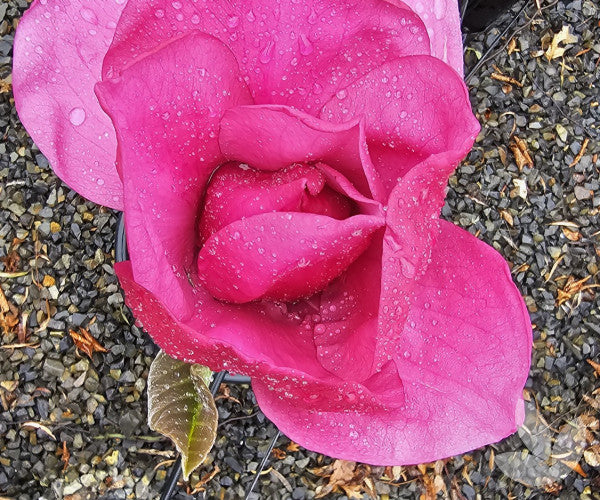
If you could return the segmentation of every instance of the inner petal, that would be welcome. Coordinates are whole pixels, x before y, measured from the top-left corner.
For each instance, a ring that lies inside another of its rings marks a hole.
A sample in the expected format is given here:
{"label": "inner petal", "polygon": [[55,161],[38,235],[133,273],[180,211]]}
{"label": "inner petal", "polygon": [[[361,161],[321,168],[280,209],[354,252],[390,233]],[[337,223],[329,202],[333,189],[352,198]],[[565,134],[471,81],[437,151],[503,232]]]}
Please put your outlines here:
{"label": "inner petal", "polygon": [[215,233],[227,225],[241,219],[255,215],[272,212],[301,212],[318,214],[341,220],[350,216],[353,210],[352,201],[326,184],[326,175],[315,165],[297,163],[276,171],[262,171],[254,169],[243,163],[231,162],[220,167],[213,175],[206,192],[199,227],[202,243]]}

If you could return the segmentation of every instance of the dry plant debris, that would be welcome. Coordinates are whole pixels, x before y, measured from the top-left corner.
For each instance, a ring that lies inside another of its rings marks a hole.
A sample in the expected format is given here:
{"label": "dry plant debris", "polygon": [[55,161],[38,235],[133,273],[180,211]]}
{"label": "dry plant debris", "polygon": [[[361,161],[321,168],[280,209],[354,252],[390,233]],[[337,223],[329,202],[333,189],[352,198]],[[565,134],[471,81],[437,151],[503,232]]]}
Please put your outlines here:
{"label": "dry plant debris", "polygon": [[79,331],[69,330],[69,333],[77,349],[82,351],[91,359],[94,352],[100,352],[104,353],[108,352],[90,333],[87,329],[80,327]]}

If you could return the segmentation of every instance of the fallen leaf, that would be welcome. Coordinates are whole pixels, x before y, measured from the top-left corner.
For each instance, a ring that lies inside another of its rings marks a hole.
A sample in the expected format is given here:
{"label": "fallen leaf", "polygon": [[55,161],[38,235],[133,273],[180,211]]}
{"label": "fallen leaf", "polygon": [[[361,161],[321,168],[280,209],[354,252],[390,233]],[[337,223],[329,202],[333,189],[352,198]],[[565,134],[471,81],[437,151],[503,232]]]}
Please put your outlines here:
{"label": "fallen leaf", "polygon": [[578,41],[578,37],[574,35],[570,32],[570,26],[564,25],[559,33],[555,34],[550,45],[545,53],[546,58],[550,61],[563,56],[568,47],[560,47],[561,44],[567,45],[575,43]]}
{"label": "fallen leaf", "polygon": [[573,166],[577,165],[583,156],[584,155],[589,143],[589,138],[585,138],[583,143],[582,144],[580,149],[573,161],[569,164],[569,167],[573,167]]}
{"label": "fallen leaf", "polygon": [[286,452],[278,448],[273,448],[272,453],[274,457],[278,460],[282,460],[287,456]]}
{"label": "fallen leaf", "polygon": [[78,333],[73,330],[69,330],[69,333],[77,349],[81,350],[91,358],[94,352],[109,352],[84,328],[80,327]]}
{"label": "fallen leaf", "polygon": [[286,450],[289,452],[295,452],[299,451],[300,447],[298,444],[293,441],[289,441],[291,442],[287,445]]}
{"label": "fallen leaf", "polygon": [[66,441],[62,441],[62,448],[58,450],[60,451],[61,462],[63,462],[63,467],[62,471],[65,472],[69,464],[70,454],[69,450],[68,450]]}
{"label": "fallen leaf", "polygon": [[209,473],[202,476],[198,482],[194,485],[193,489],[190,494],[193,495],[197,494],[204,490],[203,486],[209,482],[220,472],[220,468],[216,464],[213,470]]}
{"label": "fallen leaf", "polygon": [[511,227],[514,225],[514,221],[512,215],[507,210],[501,209],[499,212],[501,216]]}
{"label": "fallen leaf", "polygon": [[560,461],[572,470],[577,473],[582,477],[586,478],[587,474],[583,470],[578,462],[569,460],[562,460]]}
{"label": "fallen leaf", "polygon": [[39,430],[41,431],[50,437],[54,440],[56,440],[55,436],[50,429],[46,426],[37,422],[31,421],[27,421],[29,422],[24,422],[21,426],[22,429],[29,430],[33,429],[34,430]]}
{"label": "fallen leaf", "polygon": [[600,467],[600,445],[595,444],[584,451],[584,458],[587,464],[593,467]]}
{"label": "fallen leaf", "polygon": [[571,241],[575,242],[579,241],[582,237],[581,233],[577,231],[572,230],[566,227],[562,227],[562,231],[565,236],[565,237]]}
{"label": "fallen leaf", "polygon": [[527,200],[528,191],[527,187],[527,183],[525,179],[513,179],[513,183],[515,187],[511,192],[511,197],[517,196],[523,199],[523,200]]}
{"label": "fallen leaf", "polygon": [[596,375],[600,377],[600,364],[589,359],[587,360],[586,360],[588,364],[590,364],[594,370],[596,374]]}
{"label": "fallen leaf", "polygon": [[527,145],[525,141],[515,135],[514,140],[509,146],[514,155],[516,164],[520,171],[526,166],[533,167],[534,165],[533,161],[529,153]]}
{"label": "fallen leaf", "polygon": [[517,50],[517,44],[515,39],[513,36],[509,42],[507,49],[508,56],[509,55],[510,55]]}
{"label": "fallen leaf", "polygon": [[498,73],[494,72],[491,74],[491,78],[495,80],[503,82],[508,84],[515,85],[521,88],[523,87],[523,84],[514,78]]}

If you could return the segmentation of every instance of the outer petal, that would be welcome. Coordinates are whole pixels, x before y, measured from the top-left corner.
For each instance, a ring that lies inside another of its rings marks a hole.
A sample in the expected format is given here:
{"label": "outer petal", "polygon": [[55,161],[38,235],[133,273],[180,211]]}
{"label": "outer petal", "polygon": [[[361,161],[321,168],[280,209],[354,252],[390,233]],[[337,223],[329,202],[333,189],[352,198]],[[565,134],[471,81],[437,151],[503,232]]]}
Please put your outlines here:
{"label": "outer petal", "polygon": [[101,83],[96,87],[104,107],[113,120],[118,136],[121,168],[124,182],[126,223],[128,241],[136,242],[129,248],[136,281],[155,293],[170,308],[181,315],[191,315],[193,311],[192,291],[186,275],[195,269],[196,221],[200,202],[208,176],[223,160],[217,141],[217,128],[223,111],[234,105],[249,103],[251,99],[245,85],[240,79],[237,63],[228,49],[213,37],[197,32],[175,40],[126,69],[119,79]]}
{"label": "outer petal", "polygon": [[[253,388],[262,411],[290,438],[310,449],[336,457],[379,465],[422,463],[464,452],[501,439],[512,433],[523,420],[522,390],[529,369],[531,341],[531,327],[524,303],[512,281],[507,265],[498,253],[466,232],[442,221],[440,237],[432,255],[432,262],[426,274],[420,281],[405,330],[401,338],[402,355],[394,359],[395,369],[389,362],[379,376],[370,381],[370,389],[385,394],[401,387],[402,407],[368,411],[328,411],[326,405],[321,412],[292,406],[272,393],[263,381],[254,378]],[[398,386],[393,387],[394,370]]]}
{"label": "outer petal", "polygon": [[[459,8],[457,0],[430,0],[424,2],[420,0],[404,0],[406,4],[419,15],[425,24],[431,43],[431,55],[449,63],[462,77],[464,69],[462,35]],[[386,0],[393,4],[400,3],[396,0]]]}
{"label": "outer petal", "polygon": [[369,245],[373,233],[385,224],[384,218],[375,216],[357,215],[341,221],[325,216],[306,213],[288,212],[277,212],[256,215],[233,222],[211,236],[205,243],[198,256],[199,278],[215,298],[236,303],[243,303],[262,298],[290,301],[309,296],[322,289],[332,280],[341,274]]}
{"label": "outer petal", "polygon": [[253,167],[265,170],[275,170],[297,162],[321,161],[337,170],[350,180],[363,195],[371,196],[378,201],[384,202],[383,188],[369,156],[364,135],[364,123],[357,119],[350,122],[335,124],[321,120],[302,112],[286,106],[267,105],[238,107],[227,111],[222,120],[219,139],[222,152],[227,158],[247,163]]}
{"label": "outer petal", "polygon": [[231,48],[239,62],[255,101],[260,104],[276,103],[292,105],[305,111],[316,113],[322,104],[340,89],[390,59],[411,54],[429,54],[429,41],[424,25],[416,14],[379,0],[279,0],[275,1],[251,0],[236,2],[225,0],[172,1],[168,0],[129,0],[118,27],[111,52],[105,60],[104,75],[116,74],[133,61],[169,40],[191,30],[199,30],[217,37]]}
{"label": "outer petal", "polygon": [[370,154],[388,194],[406,172],[432,155],[440,153],[451,153],[447,159],[454,166],[466,155],[479,129],[478,123],[472,113],[466,87],[455,71],[436,58],[428,56],[410,56],[387,63],[351,85],[328,102],[322,110],[321,118],[338,123],[359,116],[365,116],[366,132]]}
{"label": "outer petal", "polygon": [[122,210],[122,185],[115,167],[116,139],[111,121],[102,110],[94,93],[94,85],[99,80],[103,58],[111,42],[119,16],[124,6],[124,1],[105,1],[99,9],[84,0],[37,0],[24,15],[18,27],[14,45],[13,84],[16,107],[22,122],[56,173],[65,183],[85,197],[97,203]]}
{"label": "outer petal", "polygon": [[217,301],[201,288],[194,290],[197,301],[194,316],[186,321],[178,321],[159,299],[134,281],[130,262],[116,264],[115,268],[126,294],[127,301],[134,313],[161,348],[178,359],[207,365],[214,370],[226,369],[260,378],[270,391],[302,408],[319,410],[324,407],[332,411],[345,411],[350,407],[365,411],[382,407],[381,395],[375,395],[367,386],[342,380],[323,369],[317,359],[313,338],[316,310],[310,303],[299,303],[294,306],[269,302],[255,302],[241,305],[227,304]]}

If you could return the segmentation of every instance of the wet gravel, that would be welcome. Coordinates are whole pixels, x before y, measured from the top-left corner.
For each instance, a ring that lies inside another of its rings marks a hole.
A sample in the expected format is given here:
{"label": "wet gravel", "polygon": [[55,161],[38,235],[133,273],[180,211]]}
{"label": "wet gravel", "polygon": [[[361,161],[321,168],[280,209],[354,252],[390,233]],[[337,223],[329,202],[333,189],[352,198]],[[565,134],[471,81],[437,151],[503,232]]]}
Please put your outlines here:
{"label": "wet gravel", "polygon": [[[356,469],[354,492],[377,491],[378,498],[435,498],[435,494],[453,498],[600,498],[598,414],[600,382],[591,362],[600,362],[600,325],[597,283],[600,254],[599,111],[600,7],[591,0],[541,2],[542,12],[531,2],[499,45],[469,77],[472,104],[483,128],[471,153],[452,178],[443,215],[495,247],[507,258],[535,325],[532,369],[527,386],[529,428],[535,428],[536,441],[521,433],[495,445],[425,467]],[[10,87],[12,45],[15,27],[28,1],[11,0],[0,3],[0,258],[1,285],[18,323],[0,337],[0,496],[18,499],[158,498],[173,456],[169,442],[147,429],[145,381],[156,347],[133,323],[113,271],[116,213],[80,198],[57,179],[17,119]],[[218,400],[220,423],[217,443],[207,462],[173,498],[242,498],[275,430],[258,409],[250,389],[232,385],[230,397]],[[281,436],[254,498],[303,499],[326,493],[328,458],[297,448]],[[467,72],[472,69],[523,4],[520,0],[493,30],[467,36]],[[76,350],[68,331],[86,328],[108,351],[88,357]],[[562,55],[548,61],[547,50],[564,25],[578,38]],[[549,446],[556,456],[566,449],[572,454],[551,468],[546,462]],[[348,498],[352,491],[335,491],[326,498]],[[28,346],[5,348],[22,342]]]}

